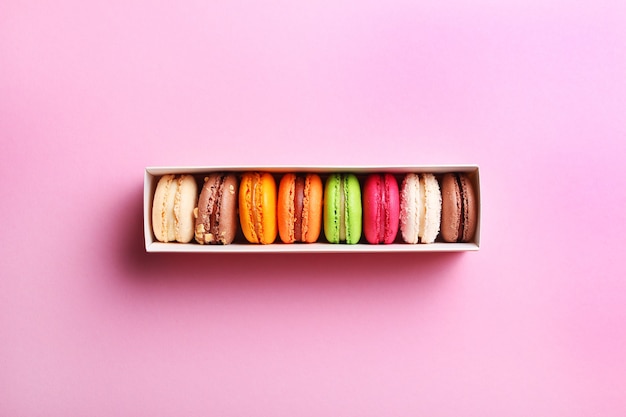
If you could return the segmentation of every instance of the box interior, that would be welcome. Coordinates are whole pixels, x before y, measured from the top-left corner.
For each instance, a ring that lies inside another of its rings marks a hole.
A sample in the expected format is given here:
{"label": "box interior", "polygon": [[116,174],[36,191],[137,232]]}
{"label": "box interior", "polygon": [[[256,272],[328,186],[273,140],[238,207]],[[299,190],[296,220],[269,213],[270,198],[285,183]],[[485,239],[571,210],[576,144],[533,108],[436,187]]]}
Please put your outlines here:
{"label": "box interior", "polygon": [[[418,166],[355,166],[351,167],[341,166],[248,166],[186,167],[149,167],[145,169],[144,180],[144,234],[146,251],[151,252],[272,252],[418,252],[425,251],[444,252],[475,251],[479,249],[480,243],[481,206],[479,169],[477,165],[422,165]],[[442,243],[439,236],[435,243],[427,244],[407,244],[402,241],[400,231],[394,243],[374,245],[367,243],[363,235],[359,244],[352,245],[327,243],[323,230],[317,243],[283,244],[278,237],[274,244],[265,245],[247,243],[240,229],[232,245],[203,245],[193,242],[184,244],[173,242],[164,243],[156,241],[152,229],[151,219],[152,201],[157,182],[163,174],[189,174],[195,176],[200,190],[204,177],[211,172],[225,172],[240,174],[249,171],[262,171],[269,172],[274,176],[277,186],[285,172],[313,172],[319,174],[323,182],[331,173],[342,172],[355,173],[362,186],[366,176],[371,173],[384,172],[393,174],[400,183],[404,175],[411,172],[419,173],[424,172],[433,173],[438,177],[447,172],[466,172],[474,185],[477,200],[478,218],[476,233],[473,241],[468,243]]]}

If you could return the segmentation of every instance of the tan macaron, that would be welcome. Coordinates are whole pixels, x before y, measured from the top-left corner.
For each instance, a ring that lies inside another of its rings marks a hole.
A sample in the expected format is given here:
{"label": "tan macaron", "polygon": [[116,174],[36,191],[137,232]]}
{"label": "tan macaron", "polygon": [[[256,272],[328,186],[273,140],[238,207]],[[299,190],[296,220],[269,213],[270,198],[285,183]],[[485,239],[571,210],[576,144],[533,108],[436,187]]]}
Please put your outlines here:
{"label": "tan macaron", "polygon": [[173,242],[188,243],[194,238],[194,211],[196,207],[198,196],[198,189],[196,181],[192,175],[178,175],[168,174],[161,177],[157,185],[154,196],[152,208],[152,225],[155,238],[161,242]]}

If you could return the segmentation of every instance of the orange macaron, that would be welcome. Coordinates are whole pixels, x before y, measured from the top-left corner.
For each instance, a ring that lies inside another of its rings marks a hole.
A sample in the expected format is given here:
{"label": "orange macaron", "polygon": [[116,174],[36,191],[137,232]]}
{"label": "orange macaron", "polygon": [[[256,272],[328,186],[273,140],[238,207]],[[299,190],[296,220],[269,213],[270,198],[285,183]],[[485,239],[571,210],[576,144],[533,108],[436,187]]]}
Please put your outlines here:
{"label": "orange macaron", "polygon": [[266,172],[247,172],[242,175],[239,187],[239,212],[241,229],[246,239],[251,243],[271,244],[275,241],[277,234],[277,223],[276,210],[277,198],[276,183],[272,175]]}
{"label": "orange macaron", "polygon": [[278,203],[277,210],[278,228],[281,241],[285,243],[303,242],[312,243],[317,241],[321,231],[323,204],[323,187],[321,178],[316,174],[303,174],[287,173],[281,179],[278,192]]}

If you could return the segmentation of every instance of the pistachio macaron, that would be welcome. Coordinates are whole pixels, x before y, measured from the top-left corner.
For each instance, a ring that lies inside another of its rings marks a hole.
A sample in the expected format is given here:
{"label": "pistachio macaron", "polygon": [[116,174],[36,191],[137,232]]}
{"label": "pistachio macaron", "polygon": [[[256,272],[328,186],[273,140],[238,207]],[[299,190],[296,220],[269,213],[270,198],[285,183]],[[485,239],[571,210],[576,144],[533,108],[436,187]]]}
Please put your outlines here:
{"label": "pistachio macaron", "polygon": [[324,231],[326,239],[330,243],[341,243],[354,244],[358,243],[361,237],[362,229],[362,214],[361,191],[360,185],[358,179],[354,174],[348,173],[333,173],[326,180],[324,195]]}

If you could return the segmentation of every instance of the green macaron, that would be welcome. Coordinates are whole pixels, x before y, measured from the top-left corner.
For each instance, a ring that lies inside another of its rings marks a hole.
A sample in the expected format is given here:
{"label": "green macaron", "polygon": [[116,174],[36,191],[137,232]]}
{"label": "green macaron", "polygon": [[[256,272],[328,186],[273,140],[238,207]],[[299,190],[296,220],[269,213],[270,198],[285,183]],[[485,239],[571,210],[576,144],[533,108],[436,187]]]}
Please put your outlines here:
{"label": "green macaron", "polygon": [[358,179],[354,174],[344,173],[331,174],[326,180],[324,198],[324,231],[326,239],[331,243],[341,243],[354,244],[358,243],[361,237],[362,227],[362,216],[361,191]]}

